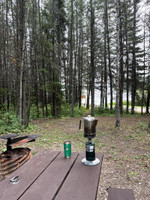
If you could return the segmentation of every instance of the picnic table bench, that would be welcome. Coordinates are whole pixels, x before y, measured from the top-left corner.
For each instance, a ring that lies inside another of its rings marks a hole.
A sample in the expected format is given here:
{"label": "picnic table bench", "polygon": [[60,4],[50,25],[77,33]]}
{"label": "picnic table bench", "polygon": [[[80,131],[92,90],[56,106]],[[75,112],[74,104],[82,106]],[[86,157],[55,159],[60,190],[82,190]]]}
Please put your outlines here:
{"label": "picnic table bench", "polygon": [[[81,161],[84,157],[84,153],[72,152],[71,158],[64,158],[64,153],[56,151],[42,151],[36,155],[17,170],[10,175],[4,180],[0,184],[0,200],[62,200],[95,200],[97,196],[100,175],[102,163],[103,155],[99,153],[96,154],[96,157],[100,159],[100,163],[95,166],[87,166],[81,163]],[[10,179],[15,176],[19,176],[19,182],[16,184],[11,184]]]}
{"label": "picnic table bench", "polygon": [[108,191],[108,200],[135,200],[134,193],[132,189],[128,189],[116,188],[109,188]]}

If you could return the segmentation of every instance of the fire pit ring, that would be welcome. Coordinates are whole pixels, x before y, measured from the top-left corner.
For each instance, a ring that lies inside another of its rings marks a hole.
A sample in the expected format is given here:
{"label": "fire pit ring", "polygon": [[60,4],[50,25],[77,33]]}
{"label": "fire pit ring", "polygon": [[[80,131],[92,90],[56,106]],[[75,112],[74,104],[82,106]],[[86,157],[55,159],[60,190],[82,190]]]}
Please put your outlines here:
{"label": "fire pit ring", "polygon": [[32,157],[32,154],[30,149],[28,148],[14,148],[16,149],[8,150],[0,154],[0,181],[4,179],[8,174],[10,174],[21,166]]}

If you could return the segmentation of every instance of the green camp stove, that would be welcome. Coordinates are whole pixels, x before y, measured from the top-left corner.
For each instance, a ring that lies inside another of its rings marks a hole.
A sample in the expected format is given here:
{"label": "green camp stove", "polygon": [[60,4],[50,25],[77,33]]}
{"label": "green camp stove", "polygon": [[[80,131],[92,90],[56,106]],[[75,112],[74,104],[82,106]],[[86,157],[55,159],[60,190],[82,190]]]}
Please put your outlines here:
{"label": "green camp stove", "polygon": [[[96,135],[96,127],[98,120],[91,116],[92,115],[87,115],[89,116],[83,118],[84,120],[84,137],[87,138],[88,138],[88,142],[86,142],[86,159],[85,157],[82,161],[83,164],[90,166],[94,166],[98,164],[99,164],[100,160],[97,158],[95,158],[95,144],[96,143],[92,142],[92,137],[93,139]],[[80,129],[81,127],[81,122],[80,124]]]}

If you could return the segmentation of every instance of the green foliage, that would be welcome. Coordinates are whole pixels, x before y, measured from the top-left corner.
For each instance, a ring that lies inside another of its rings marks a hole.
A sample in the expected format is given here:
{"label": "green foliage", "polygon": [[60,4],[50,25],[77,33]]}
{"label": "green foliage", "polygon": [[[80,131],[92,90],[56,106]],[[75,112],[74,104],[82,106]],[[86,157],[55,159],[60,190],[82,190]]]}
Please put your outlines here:
{"label": "green foliage", "polygon": [[[123,101],[123,106],[127,106],[127,102],[125,101]],[[131,106],[131,101],[129,101],[129,106]]]}
{"label": "green foliage", "polygon": [[0,97],[8,94],[8,88],[0,88]]}
{"label": "green foliage", "polygon": [[63,104],[62,107],[62,111],[61,116],[64,117],[70,117],[71,115],[71,105],[67,104]]}
{"label": "green foliage", "polygon": [[29,124],[29,125],[26,129],[25,126],[21,125],[20,120],[16,115],[15,113],[1,112],[0,115],[0,134],[4,134],[9,132],[14,133],[26,132],[30,132],[35,130],[36,129],[36,125],[32,124]]}
{"label": "green foliage", "polygon": [[95,107],[95,115],[97,116],[101,115],[106,116],[104,115],[108,116],[112,116],[113,115],[114,116],[116,112],[116,110],[115,109],[111,110],[110,109],[99,106],[100,107]]}
{"label": "green foliage", "polygon": [[[30,120],[33,120],[39,118],[43,118],[43,116],[42,107],[40,103],[39,105],[39,117],[37,111],[37,106],[34,104],[32,104],[30,111]],[[50,111],[51,109],[50,105],[46,105],[48,106],[48,110]]]}
{"label": "green foliage", "polygon": [[[71,115],[71,105],[67,104],[65,104],[62,106],[62,110],[61,117],[70,117]],[[74,109],[74,116],[77,117],[83,116],[87,111],[85,107],[81,107],[80,110],[78,106],[75,106]]]}
{"label": "green foliage", "polygon": [[[31,107],[30,112],[30,119],[37,119],[38,118],[37,113],[37,108],[35,104],[34,103]],[[42,111],[39,112],[42,113]],[[41,116],[40,115],[40,117],[41,117]]]}
{"label": "green foliage", "polygon": [[[135,106],[142,106],[142,95],[141,91],[139,91],[136,93]],[[144,94],[143,105],[144,106],[146,106],[146,94]]]}
{"label": "green foliage", "polygon": [[85,107],[81,107],[80,110],[78,106],[77,105],[74,109],[75,115],[75,117],[79,117],[84,115],[86,111],[87,111]]}
{"label": "green foliage", "polygon": [[[60,118],[67,118],[71,116],[71,105],[64,103],[63,103],[61,107],[61,111],[59,117]],[[33,104],[30,111],[30,120],[36,119],[39,118],[43,118],[42,108],[40,104],[39,105],[39,117],[37,114],[37,106],[34,104]],[[75,106],[74,109],[74,116],[77,117],[83,116],[87,111],[85,107],[81,107],[80,110],[78,106]],[[49,104],[47,105],[48,109],[48,118],[52,118],[51,111],[51,105]]]}
{"label": "green foliage", "polygon": [[31,122],[25,130],[23,131],[27,132],[31,133],[29,132],[35,132],[33,131],[37,130],[37,126],[35,124],[31,124]]}
{"label": "green foliage", "polygon": [[20,124],[20,121],[18,117],[16,117],[16,115],[12,113],[4,112],[6,113],[0,113],[0,133],[13,132],[20,132],[20,131],[22,128]]}

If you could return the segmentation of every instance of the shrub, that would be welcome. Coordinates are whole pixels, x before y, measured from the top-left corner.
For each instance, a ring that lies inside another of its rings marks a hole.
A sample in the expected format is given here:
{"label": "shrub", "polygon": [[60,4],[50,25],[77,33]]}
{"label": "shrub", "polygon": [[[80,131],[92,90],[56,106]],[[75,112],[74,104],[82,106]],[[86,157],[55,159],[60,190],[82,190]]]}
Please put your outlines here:
{"label": "shrub", "polygon": [[22,128],[20,124],[20,121],[18,117],[16,117],[16,115],[12,113],[4,112],[6,113],[0,113],[0,133],[11,132],[20,132],[21,127]]}
{"label": "shrub", "polygon": [[[62,107],[61,117],[70,117],[71,115],[72,108],[71,105],[67,104],[64,104]],[[86,108],[85,107],[81,107],[80,110],[78,106],[75,106],[74,109],[74,116],[77,117],[83,116],[85,113],[86,112],[87,112]]]}
{"label": "shrub", "polygon": [[101,106],[97,106],[99,107],[95,107],[95,115],[115,115],[116,111],[117,110],[113,109],[112,110],[108,108],[105,108]]}
{"label": "shrub", "polygon": [[87,111],[85,107],[82,106],[79,110],[79,107],[77,105],[74,109],[74,113],[75,117],[79,117],[84,115]]}

